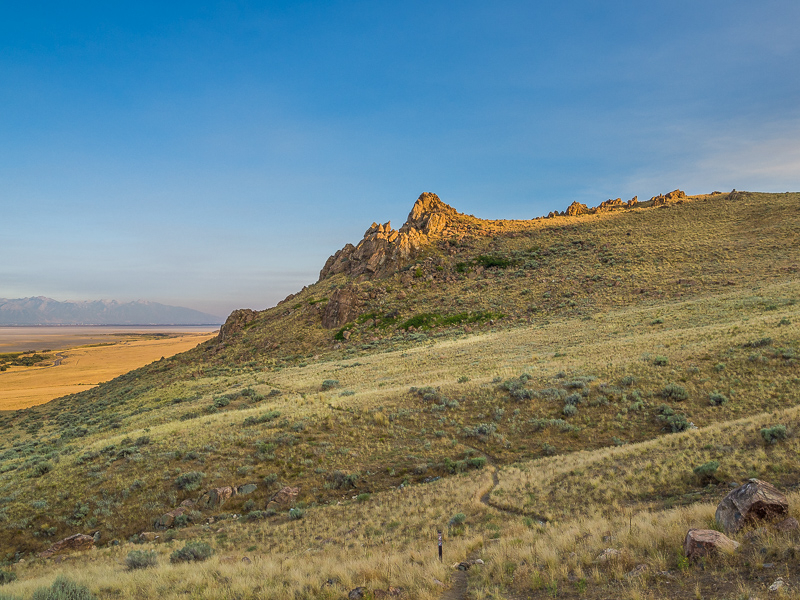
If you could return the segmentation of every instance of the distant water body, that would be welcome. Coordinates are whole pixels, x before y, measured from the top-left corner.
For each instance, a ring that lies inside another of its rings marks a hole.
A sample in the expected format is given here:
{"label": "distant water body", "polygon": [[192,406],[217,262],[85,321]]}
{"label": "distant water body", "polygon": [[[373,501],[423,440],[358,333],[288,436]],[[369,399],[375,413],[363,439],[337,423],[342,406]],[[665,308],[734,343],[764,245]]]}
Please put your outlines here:
{"label": "distant water body", "polygon": [[17,352],[31,350],[55,350],[82,345],[116,342],[129,337],[145,334],[174,333],[209,333],[218,330],[219,326],[174,326],[154,325],[151,326],[0,326],[0,352]]}

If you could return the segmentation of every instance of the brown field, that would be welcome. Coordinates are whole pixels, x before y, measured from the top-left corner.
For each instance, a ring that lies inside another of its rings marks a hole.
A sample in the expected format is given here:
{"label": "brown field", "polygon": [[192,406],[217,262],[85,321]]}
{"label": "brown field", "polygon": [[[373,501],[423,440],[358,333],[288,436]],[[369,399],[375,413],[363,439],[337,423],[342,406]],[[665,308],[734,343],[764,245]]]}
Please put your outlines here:
{"label": "brown field", "polygon": [[[10,367],[8,371],[0,373],[0,410],[17,410],[45,403],[55,398],[88,389],[122,374],[150,363],[188,350],[212,337],[215,332],[203,333],[175,334],[168,337],[133,336],[127,335],[125,339],[100,345],[81,346],[52,351],[54,359],[47,366],[25,367]],[[55,365],[58,357],[62,358],[60,364]]]}

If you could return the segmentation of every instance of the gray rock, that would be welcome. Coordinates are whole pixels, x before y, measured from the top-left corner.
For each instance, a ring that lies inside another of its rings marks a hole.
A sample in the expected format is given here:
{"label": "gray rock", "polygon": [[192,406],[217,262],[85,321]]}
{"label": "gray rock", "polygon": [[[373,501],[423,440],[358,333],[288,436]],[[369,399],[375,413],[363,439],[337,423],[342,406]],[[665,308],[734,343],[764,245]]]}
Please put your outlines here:
{"label": "gray rock", "polygon": [[769,483],[756,479],[750,479],[747,483],[731,491],[719,504],[716,511],[716,520],[722,526],[726,533],[734,533],[746,525],[762,521],[768,521],[787,516],[788,510],[788,501],[784,495]]}

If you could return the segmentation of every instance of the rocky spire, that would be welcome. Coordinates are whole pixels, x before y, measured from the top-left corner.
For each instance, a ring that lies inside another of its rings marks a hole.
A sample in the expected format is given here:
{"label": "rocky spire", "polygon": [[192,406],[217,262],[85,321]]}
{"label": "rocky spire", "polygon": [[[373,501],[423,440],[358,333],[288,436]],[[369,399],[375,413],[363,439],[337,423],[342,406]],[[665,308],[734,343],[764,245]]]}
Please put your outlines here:
{"label": "rocky spire", "polygon": [[420,195],[413,207],[406,222],[399,231],[392,229],[389,222],[382,225],[375,223],[366,231],[363,240],[356,246],[348,244],[328,259],[320,274],[320,280],[338,273],[344,273],[354,276],[365,274],[371,275],[397,267],[397,263],[409,258],[422,246],[428,242],[430,237],[442,233],[459,213],[455,209],[441,201],[436,194],[427,192]]}

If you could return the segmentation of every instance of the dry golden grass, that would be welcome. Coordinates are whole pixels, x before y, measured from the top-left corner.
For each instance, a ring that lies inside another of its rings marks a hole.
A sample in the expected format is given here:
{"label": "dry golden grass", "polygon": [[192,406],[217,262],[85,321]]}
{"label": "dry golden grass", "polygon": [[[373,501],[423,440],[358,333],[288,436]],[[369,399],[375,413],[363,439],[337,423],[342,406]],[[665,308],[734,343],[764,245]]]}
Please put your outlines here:
{"label": "dry golden grass", "polygon": [[[227,344],[210,343],[87,392],[0,417],[0,514],[3,551],[34,552],[75,531],[101,531],[103,548],[59,565],[34,558],[11,566],[21,578],[2,591],[24,596],[62,572],[109,598],[343,598],[351,587],[404,587],[408,598],[438,598],[452,562],[480,555],[488,564],[469,572],[473,598],[736,598],[764,592],[762,563],[777,562],[775,574],[796,578],[792,536],[768,535],[765,557],[756,547],[694,567],[679,558],[686,528],[710,525],[715,501],[728,490],[727,481],[756,475],[788,488],[800,483],[797,355],[800,350],[800,295],[797,196],[746,194],[741,197],[701,198],[678,206],[536,222],[492,223],[486,235],[437,246],[420,262],[421,278],[406,270],[384,280],[355,282],[366,311],[401,313],[394,325],[358,320],[342,347],[318,324],[325,297],[336,285],[353,284],[339,277],[319,282],[267,313]],[[161,534],[175,541],[154,545],[161,566],[142,573],[125,571],[120,562],[130,550],[145,547],[123,541],[184,500],[214,486],[259,483],[253,494],[232,499],[222,510],[239,513],[262,508],[279,485],[299,485],[303,520],[291,522],[285,513],[252,522],[227,518],[203,526],[211,512],[195,515],[189,526]],[[405,332],[395,328],[407,317],[434,309],[445,314],[483,310],[506,313],[506,318],[474,327]],[[193,567],[168,566],[168,554],[189,538],[209,541],[218,552],[209,562]],[[456,269],[458,263],[486,254],[517,257],[514,269]],[[701,428],[672,436],[657,416],[663,402]],[[576,415],[564,415],[564,397],[544,392],[573,392],[582,376],[586,384]],[[720,461],[719,484],[707,486],[691,469],[711,460]],[[777,424],[788,426],[788,440],[766,446],[758,429]],[[408,391],[410,387],[435,386],[453,402],[442,406]],[[524,373],[530,397],[516,401],[501,384]],[[179,491],[175,478],[187,471],[205,472],[200,489]],[[434,561],[436,526],[446,528],[445,566]],[[330,487],[336,469],[358,476],[356,487]],[[670,382],[686,388],[686,400],[663,399],[660,392]],[[623,551],[621,559],[602,564],[596,557],[609,546]],[[478,436],[468,431],[480,423],[496,426],[496,434]],[[720,407],[709,404],[710,393],[723,392],[730,400]],[[474,470],[469,457],[489,457],[485,470]],[[427,477],[466,469],[465,473],[422,484]],[[457,511],[466,515],[464,526],[446,527]],[[533,425],[565,418],[569,428]],[[643,577],[626,576],[638,563],[647,566]],[[276,410],[279,418],[248,423]],[[364,503],[352,499],[359,493],[373,493]]]}
{"label": "dry golden grass", "polygon": [[0,410],[16,410],[42,404],[56,398],[96,386],[100,383],[164,357],[169,357],[188,350],[211,338],[214,334],[193,333],[154,339],[129,339],[108,345],[82,346],[54,350],[62,359],[59,365],[28,367],[11,367],[0,375]]}

